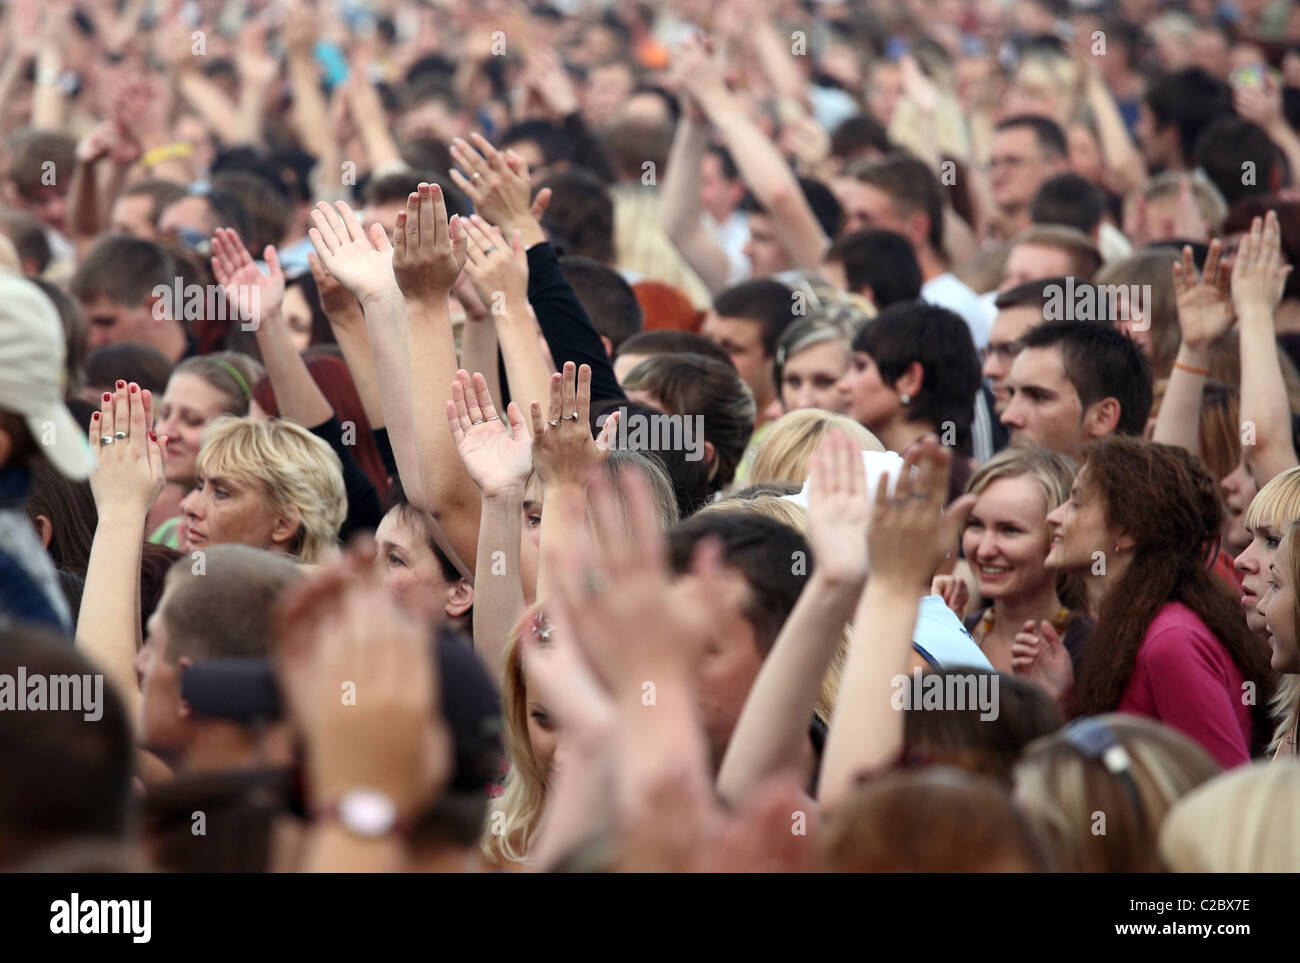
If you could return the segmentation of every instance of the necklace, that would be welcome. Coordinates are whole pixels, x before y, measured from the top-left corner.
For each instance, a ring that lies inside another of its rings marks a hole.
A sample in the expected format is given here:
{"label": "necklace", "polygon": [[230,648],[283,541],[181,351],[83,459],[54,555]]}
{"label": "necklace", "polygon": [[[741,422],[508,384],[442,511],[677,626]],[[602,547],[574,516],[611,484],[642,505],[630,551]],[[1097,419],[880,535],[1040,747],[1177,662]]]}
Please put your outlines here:
{"label": "necklace", "polygon": [[[981,640],[988,637],[995,623],[995,606],[990,605],[983,616],[980,623],[980,636]],[[1052,621],[1053,626],[1060,635],[1064,635],[1065,630],[1068,625],[1070,614],[1068,609],[1062,606]]]}

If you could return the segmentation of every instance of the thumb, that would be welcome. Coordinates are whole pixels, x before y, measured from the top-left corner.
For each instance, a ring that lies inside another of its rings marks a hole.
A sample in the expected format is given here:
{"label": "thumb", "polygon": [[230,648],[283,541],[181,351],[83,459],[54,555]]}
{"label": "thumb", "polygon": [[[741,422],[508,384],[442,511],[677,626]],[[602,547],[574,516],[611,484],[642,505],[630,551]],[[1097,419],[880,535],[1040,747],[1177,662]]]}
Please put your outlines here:
{"label": "thumb", "polygon": [[943,511],[943,531],[946,542],[952,542],[964,528],[966,521],[976,502],[977,496],[970,494],[965,494],[956,499]]}
{"label": "thumb", "polygon": [[273,245],[267,245],[264,251],[263,256],[269,270],[269,277],[274,278],[283,277],[283,273],[276,249]]}
{"label": "thumb", "polygon": [[1039,625],[1039,633],[1050,649],[1054,652],[1061,646],[1061,640],[1059,635],[1050,621],[1046,620],[1042,620]]}
{"label": "thumb", "polygon": [[531,206],[530,213],[534,219],[540,220],[549,206],[552,195],[552,188],[543,188],[538,194]]}

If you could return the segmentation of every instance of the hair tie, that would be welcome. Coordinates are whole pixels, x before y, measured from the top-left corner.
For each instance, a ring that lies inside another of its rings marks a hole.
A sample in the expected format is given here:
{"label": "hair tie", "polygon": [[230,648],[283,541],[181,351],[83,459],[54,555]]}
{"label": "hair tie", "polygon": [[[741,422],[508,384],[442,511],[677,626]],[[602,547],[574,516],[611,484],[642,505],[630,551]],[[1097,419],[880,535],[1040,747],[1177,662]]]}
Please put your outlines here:
{"label": "hair tie", "polygon": [[216,358],[211,358],[212,361],[232,376],[238,385],[246,399],[252,401],[252,393],[245,379],[236,368],[224,359]]}

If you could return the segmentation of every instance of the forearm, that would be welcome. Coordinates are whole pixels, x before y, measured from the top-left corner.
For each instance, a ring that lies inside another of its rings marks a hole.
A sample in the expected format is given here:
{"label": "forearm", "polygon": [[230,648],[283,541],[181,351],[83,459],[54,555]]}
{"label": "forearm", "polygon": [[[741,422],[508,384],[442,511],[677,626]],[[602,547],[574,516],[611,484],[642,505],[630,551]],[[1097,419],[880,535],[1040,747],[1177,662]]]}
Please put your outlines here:
{"label": "forearm", "polygon": [[1199,431],[1201,403],[1206,376],[1198,372],[1209,370],[1209,350],[1201,346],[1190,346],[1184,341],[1181,345],[1162,400],[1152,440],[1159,443],[1177,446],[1197,455],[1201,454]]}
{"label": "forearm", "polygon": [[[552,371],[543,354],[531,318],[526,312],[508,308],[507,314],[497,319],[494,329],[504,364],[511,397],[526,412],[533,401],[546,403]],[[490,368],[494,374],[497,370],[494,358]]]}
{"label": "forearm", "polygon": [[265,319],[257,327],[255,336],[266,368],[281,416],[306,428],[312,428],[329,420],[336,414],[312,377],[301,355],[294,345],[277,309],[276,315]]}
{"label": "forearm", "polygon": [[698,189],[698,175],[701,159],[708,143],[709,125],[686,118],[681,121],[670,152],[663,187],[662,225],[666,234],[687,263],[696,273],[711,293],[717,293],[726,287],[730,278],[731,264],[726,252],[714,237],[710,235],[702,222]]}
{"label": "forearm", "polygon": [[407,866],[406,846],[399,837],[391,836],[375,839],[366,839],[351,833],[335,822],[316,823],[309,831],[304,846],[304,859],[301,871],[309,873],[384,873],[403,872]]}
{"label": "forearm", "polygon": [[[700,720],[697,696],[686,673],[675,667],[646,668],[640,676],[653,683],[653,701],[647,702],[645,683],[639,683],[618,694],[620,721],[618,793],[619,811],[625,824],[657,804],[661,791],[670,785],[697,803],[695,814],[678,812],[676,817],[702,816],[712,800],[707,749]],[[630,640],[632,644],[656,644],[652,640]]]}
{"label": "forearm", "polygon": [[547,872],[583,842],[607,832],[615,822],[613,805],[617,769],[612,731],[573,731],[565,729],[566,753],[564,766],[559,769],[548,792],[536,839],[528,859],[530,871]]}
{"label": "forearm", "polygon": [[406,348],[406,307],[400,292],[395,286],[390,292],[361,304],[372,350],[384,419],[398,470],[398,475],[407,499],[418,508],[424,510],[426,502],[421,484],[412,421],[409,357]]}
{"label": "forearm", "polygon": [[1292,184],[1296,183],[1300,170],[1300,139],[1287,121],[1280,116],[1268,129],[1268,135],[1283,153],[1287,159],[1289,167],[1292,172]]}
{"label": "forearm", "polygon": [[366,335],[364,319],[358,305],[355,311],[356,317],[341,322],[328,312],[331,328],[357,390],[366,416],[373,430],[384,428],[386,424],[372,350]]}
{"label": "forearm", "polygon": [[187,70],[180,73],[176,80],[177,89],[188,105],[209,124],[221,142],[227,144],[241,144],[240,108],[219,86],[198,71]]}
{"label": "forearm", "polygon": [[829,242],[806,200],[794,174],[776,147],[744,113],[733,97],[726,90],[713,93],[703,105],[715,129],[720,133],[733,157],[743,180],[765,210],[776,222],[785,246],[798,266],[807,269],[818,269]]}
{"label": "forearm", "polygon": [[235,139],[232,143],[257,147],[263,146],[263,126],[268,88],[256,83],[246,82],[241,84],[237,116],[235,123]]}
{"label": "forearm", "polygon": [[305,149],[316,157],[323,157],[330,151],[334,135],[328,120],[328,107],[318,84],[319,76],[311,51],[291,50],[288,54],[288,69],[292,90],[292,114],[296,131]]}
{"label": "forearm", "polygon": [[849,792],[862,774],[872,772],[898,758],[903,747],[904,720],[901,712],[891,707],[892,679],[908,670],[920,592],[916,587],[876,577],[871,579],[854,615],[854,630],[822,764],[818,796],[824,811],[830,811]]}
{"label": "forearm", "polygon": [[504,670],[504,653],[509,632],[526,607],[522,584],[521,551],[523,489],[483,497],[475,570],[473,621],[473,644],[495,679],[499,680]]}
{"label": "forearm", "polygon": [[765,17],[757,24],[753,39],[754,48],[764,73],[778,96],[797,102],[806,108],[810,107],[807,82],[792,56],[789,43],[781,35],[771,21]]}
{"label": "forearm", "polygon": [[77,624],[77,647],[101,669],[123,699],[133,724],[137,722],[140,696],[134,662],[141,642],[139,578],[145,516],[131,509],[116,507],[112,513],[101,513],[92,544]]}
{"label": "forearm", "polygon": [[797,762],[808,741],[808,727],[823,678],[837,651],[844,627],[862,590],[861,584],[830,584],[815,571],[786,621],[747,698],[718,775],[716,791],[728,804],[739,805],[762,781]]}
{"label": "forearm", "polygon": [[[540,536],[540,545],[562,543],[568,536],[566,520],[574,509],[585,516],[587,492],[583,484],[571,482],[557,481],[544,484],[544,501],[545,509],[542,513]],[[535,597],[538,602],[545,602],[552,593],[552,576],[544,562],[545,558],[544,552],[538,562]]]}
{"label": "forearm", "polygon": [[1279,361],[1272,312],[1253,310],[1239,315],[1241,369],[1240,414],[1244,432],[1249,425],[1254,431],[1253,445],[1243,446],[1259,486],[1298,463],[1291,433],[1290,407]]}
{"label": "forearm", "polygon": [[1105,163],[1127,189],[1141,185],[1147,178],[1146,166],[1141,154],[1131,139],[1118,108],[1100,76],[1096,75],[1088,83],[1086,89],[1087,101],[1093,115]]}
{"label": "forearm", "polygon": [[502,399],[498,360],[499,345],[495,325],[485,318],[476,320],[467,318],[462,333],[460,359],[460,367],[467,371],[481,373],[487,383],[490,396],[495,399]]}
{"label": "forearm", "polygon": [[68,212],[66,221],[69,235],[71,239],[95,237],[102,231],[101,208],[96,165],[78,161],[74,169],[68,197]]}
{"label": "forearm", "polygon": [[61,131],[64,124],[65,98],[60,82],[63,65],[63,54],[56,45],[44,44],[37,57],[36,68],[37,82],[33,93],[31,127],[40,130]]}

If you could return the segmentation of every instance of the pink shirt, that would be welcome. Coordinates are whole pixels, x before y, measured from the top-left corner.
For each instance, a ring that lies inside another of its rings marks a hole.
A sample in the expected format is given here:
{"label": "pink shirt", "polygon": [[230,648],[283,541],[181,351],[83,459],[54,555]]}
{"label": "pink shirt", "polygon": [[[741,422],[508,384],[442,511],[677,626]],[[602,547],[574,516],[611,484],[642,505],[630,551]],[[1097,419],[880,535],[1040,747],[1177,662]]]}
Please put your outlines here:
{"label": "pink shirt", "polygon": [[1226,769],[1249,762],[1252,730],[1251,708],[1244,696],[1243,677],[1222,643],[1190,609],[1181,603],[1167,603],[1153,619],[1138,650],[1131,679],[1117,707],[1118,711],[1149,717],[1177,729],[1201,745]]}

